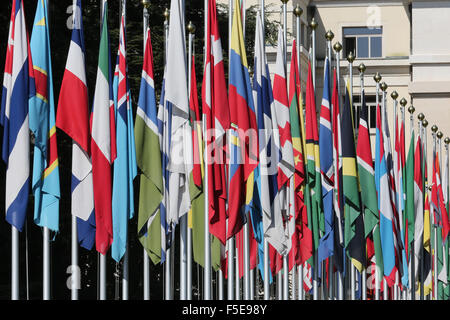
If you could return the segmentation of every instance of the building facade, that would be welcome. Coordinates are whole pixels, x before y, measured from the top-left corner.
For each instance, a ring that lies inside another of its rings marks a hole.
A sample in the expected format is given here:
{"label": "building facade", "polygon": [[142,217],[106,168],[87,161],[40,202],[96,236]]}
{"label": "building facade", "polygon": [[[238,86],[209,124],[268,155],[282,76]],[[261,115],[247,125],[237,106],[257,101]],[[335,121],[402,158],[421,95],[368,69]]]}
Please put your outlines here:
{"label": "building facade", "polygon": [[[351,50],[355,56],[353,67],[353,101],[357,111],[360,101],[361,86],[358,67],[362,62],[366,67],[364,78],[366,100],[369,107],[369,124],[373,137],[375,133],[376,84],[373,78],[376,72],[380,73],[383,82],[387,83],[387,109],[390,125],[392,129],[394,118],[392,92],[396,91],[399,96],[398,101],[404,97],[408,103],[405,108],[406,148],[409,148],[410,116],[407,109],[412,103],[415,107],[414,124],[417,133],[417,115],[422,111],[429,123],[427,130],[428,155],[431,160],[432,145],[431,126],[435,123],[446,137],[450,132],[450,30],[449,26],[450,8],[450,1],[426,0],[291,0],[287,1],[288,65],[292,42],[296,32],[296,20],[292,10],[298,5],[304,10],[301,19],[301,77],[303,94],[306,87],[307,69],[312,44],[310,23],[313,18],[317,23],[315,35],[316,68],[315,72],[316,98],[316,107],[319,112],[322,97],[323,85],[323,68],[326,51],[325,33],[330,29],[334,34],[333,45],[337,42],[341,43],[343,48],[340,54],[341,91],[343,95],[346,82],[350,80],[347,56]],[[282,22],[282,0],[265,0],[265,14],[268,19]],[[266,51],[270,69],[272,76],[275,68],[276,47],[267,46]],[[261,0],[246,0],[246,7],[253,5],[260,6]],[[391,139],[395,134],[391,128]],[[400,117],[400,108],[396,108]],[[336,65],[335,58],[332,65]]]}

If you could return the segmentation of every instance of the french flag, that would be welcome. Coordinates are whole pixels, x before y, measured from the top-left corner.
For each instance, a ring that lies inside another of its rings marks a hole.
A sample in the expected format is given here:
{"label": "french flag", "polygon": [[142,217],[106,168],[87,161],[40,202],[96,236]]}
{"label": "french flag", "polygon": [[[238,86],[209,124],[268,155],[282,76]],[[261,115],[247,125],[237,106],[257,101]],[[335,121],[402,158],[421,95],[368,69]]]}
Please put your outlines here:
{"label": "french flag", "polygon": [[29,106],[29,99],[35,95],[35,85],[30,48],[26,27],[24,10],[22,0],[13,0],[12,7],[5,67],[3,86],[0,122],[4,129],[2,157],[7,167],[6,176],[6,195],[5,199],[6,221],[21,232],[25,223],[29,189],[30,178],[29,165],[29,124],[28,120]]}

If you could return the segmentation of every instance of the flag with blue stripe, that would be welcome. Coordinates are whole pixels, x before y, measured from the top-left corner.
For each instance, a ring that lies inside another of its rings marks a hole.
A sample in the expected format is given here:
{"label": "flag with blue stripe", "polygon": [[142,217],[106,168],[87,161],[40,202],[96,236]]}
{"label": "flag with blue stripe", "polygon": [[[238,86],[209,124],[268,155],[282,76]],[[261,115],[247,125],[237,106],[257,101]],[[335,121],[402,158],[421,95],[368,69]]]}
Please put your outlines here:
{"label": "flag with blue stripe", "polygon": [[23,6],[23,2],[19,0],[13,0],[7,47],[4,77],[3,81],[2,100],[0,122],[3,127],[3,136],[2,157],[7,167],[6,172],[6,190],[5,201],[6,221],[21,232],[25,222],[29,191],[29,141],[29,124],[28,120],[29,106],[34,100],[28,100],[35,95],[35,86],[33,69]]}

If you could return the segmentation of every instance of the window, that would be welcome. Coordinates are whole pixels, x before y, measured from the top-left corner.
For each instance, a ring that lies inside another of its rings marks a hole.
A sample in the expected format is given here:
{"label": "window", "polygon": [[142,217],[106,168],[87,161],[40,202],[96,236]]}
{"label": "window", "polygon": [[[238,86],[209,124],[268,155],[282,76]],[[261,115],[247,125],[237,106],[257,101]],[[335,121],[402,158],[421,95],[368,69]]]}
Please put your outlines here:
{"label": "window", "polygon": [[378,58],[382,57],[382,28],[380,27],[375,28],[359,27],[343,27],[344,46],[344,50],[345,58],[352,51],[357,58]]}
{"label": "window", "polygon": [[[369,134],[373,135],[375,134],[376,126],[376,99],[375,95],[367,95],[367,93],[365,97],[366,101],[366,105],[368,108],[368,118]],[[354,127],[356,131],[359,126],[359,119],[361,107],[361,102],[360,95],[358,94],[353,96],[353,107],[354,123]]]}

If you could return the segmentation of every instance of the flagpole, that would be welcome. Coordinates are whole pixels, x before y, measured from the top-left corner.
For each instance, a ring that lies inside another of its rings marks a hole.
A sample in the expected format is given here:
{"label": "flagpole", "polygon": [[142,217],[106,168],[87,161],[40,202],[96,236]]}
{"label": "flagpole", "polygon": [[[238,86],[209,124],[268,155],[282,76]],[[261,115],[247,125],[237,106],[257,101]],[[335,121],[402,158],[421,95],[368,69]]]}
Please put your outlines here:
{"label": "flagpole", "polygon": [[[172,252],[174,248],[174,241],[170,241],[170,246],[166,250],[166,255],[164,269],[165,276],[164,278],[165,286],[164,284],[165,296],[165,300],[173,300],[172,289]],[[164,49],[165,55],[165,65],[167,65],[168,46],[169,24],[169,20],[170,12],[167,7],[164,12],[164,18],[165,16],[164,25],[164,30],[165,34],[164,39],[165,51]],[[175,230],[172,230],[170,237],[173,238],[173,234]]]}
{"label": "flagpole", "polygon": [[[149,258],[145,248],[143,248],[143,300],[150,300],[150,271]],[[149,23],[149,16],[148,9],[150,5],[150,0],[142,0],[143,10],[143,53],[145,53],[145,49],[147,38],[147,30]]]}
{"label": "flagpole", "polygon": [[312,53],[312,57],[311,62],[312,60],[311,66],[312,72],[313,86],[315,91],[316,87],[316,29],[318,25],[313,16],[312,19],[309,25],[311,29],[311,33]]}
{"label": "flagpole", "polygon": [[[416,293],[415,286],[415,255],[414,242],[411,247],[410,254],[410,271],[411,269],[410,276],[411,281],[410,288],[411,286],[410,293],[410,298],[411,300],[415,300],[415,291]],[[411,138],[414,133],[414,117],[413,115],[415,111],[415,109],[413,105],[412,105],[408,108],[408,112],[410,113],[410,134]],[[413,145],[409,148],[413,147],[414,148],[414,141],[412,141]]]}
{"label": "flagpole", "polygon": [[[187,226],[187,248],[186,257],[187,261],[186,270],[186,300],[192,300],[192,229]],[[188,61],[189,73],[189,79],[188,83],[189,89],[188,91],[191,92],[191,81],[190,81],[192,74],[192,59],[194,55],[194,41],[195,33],[196,29],[194,24],[190,21],[187,27],[189,34],[189,49],[188,47],[189,55]]]}
{"label": "flagpole", "polygon": [[[206,118],[204,112],[202,118],[203,126],[203,136],[205,137],[204,154],[204,199],[204,265],[205,263],[204,272],[204,280],[203,284],[204,288],[204,293],[203,300],[211,300],[211,256],[209,222],[209,194],[208,181],[209,177],[208,162],[208,145],[206,142],[207,133],[206,130]],[[204,5],[205,18],[204,23],[204,32],[205,54],[206,58],[207,29],[208,19],[208,0],[205,0]]]}
{"label": "flagpole", "polygon": [[[437,298],[437,286],[438,288],[437,268],[437,222],[434,217],[436,216],[432,213],[431,215],[433,219],[433,225],[434,249],[433,259],[434,269],[434,275],[433,279],[434,283],[433,293],[435,301]],[[431,127],[433,142],[433,169],[435,165],[435,160],[437,148],[437,134],[438,128],[435,124]],[[433,206],[429,206],[432,211],[436,210]]]}
{"label": "flagpole", "polygon": [[[339,103],[341,102],[340,93],[340,52],[342,49],[342,45],[338,42],[334,44],[333,48],[335,51],[336,67],[337,83],[337,87]],[[344,284],[343,273],[341,272],[337,272],[338,282],[337,284],[338,288],[338,299],[340,300],[344,300]],[[342,226],[338,226],[339,228]]]}
{"label": "flagpole", "polygon": [[[384,82],[380,83],[380,87],[382,91],[382,113],[381,111],[382,117],[382,125],[383,131],[385,127],[386,129],[386,120],[387,122],[386,115],[387,115],[386,110],[386,100],[387,92],[386,92],[388,85]],[[388,300],[388,287],[387,282],[385,277],[383,277],[383,283],[384,287],[383,294],[383,300]]]}
{"label": "flagpole", "polygon": [[[98,253],[99,261],[99,299],[102,300],[106,300],[106,255],[104,255],[100,253]],[[100,18],[101,30],[103,27],[102,24],[103,23],[103,19],[104,11],[107,0],[101,0],[101,9]]]}
{"label": "flagpole", "polygon": [[[300,59],[301,35],[301,21],[300,19],[303,12],[303,9],[297,4],[293,11],[296,18],[296,40],[297,58],[299,79],[301,79],[301,63]],[[298,289],[298,300],[302,296],[301,292],[303,289],[302,283],[303,279],[303,269],[301,264],[294,266],[293,273],[294,277],[293,278],[293,289],[292,287],[293,295],[293,300],[295,300],[295,293]],[[296,99],[300,100],[300,96]],[[301,106],[299,106],[299,110],[301,110]],[[301,87],[301,80],[299,84]],[[297,276],[295,276],[297,272]],[[301,96],[301,91],[300,94]]]}
{"label": "flagpole", "polygon": [[[380,287],[381,283],[380,279],[380,275],[378,267],[376,265],[375,270],[375,300],[380,300]],[[380,106],[379,105],[379,99],[380,93],[379,95],[380,89],[380,82],[382,78],[380,74],[377,72],[374,76],[373,78],[376,83],[376,106],[377,110]]]}
{"label": "flagpole", "polygon": [[[287,2],[290,0],[281,0],[282,4],[283,16],[283,46],[284,56],[283,67],[286,75],[287,63]],[[288,256],[284,254],[283,259],[283,273],[282,290],[282,300],[289,300],[289,288],[288,283],[289,285],[288,270]],[[290,201],[288,197],[286,197],[286,201]],[[287,203],[287,208],[289,208],[289,203]],[[280,285],[281,288],[281,282]]]}
{"label": "flagpole", "polygon": [[[350,88],[350,106],[353,107],[353,63],[355,59],[355,57],[352,52],[350,52],[347,57],[348,65],[349,76]],[[351,300],[355,300],[356,298],[355,292],[356,288],[356,269],[353,263],[350,263],[350,268],[351,286],[350,291]],[[355,125],[354,121],[356,120],[352,117],[352,124]],[[353,110],[351,110],[352,115],[353,115]]]}
{"label": "flagpole", "polygon": [[[426,128],[428,125],[428,121],[424,118],[423,117],[422,124],[422,136],[423,150],[422,155],[423,153],[423,160],[426,164],[427,152],[427,137]],[[425,300],[425,295],[424,288],[425,290],[424,267],[424,252],[425,248],[422,244],[421,252],[422,250],[421,259],[421,281],[422,279],[421,288],[421,293],[420,298],[421,300]],[[428,193],[428,181],[425,181],[425,187],[424,191]],[[422,173],[425,174],[425,172]],[[425,170],[425,165],[424,168]]]}
{"label": "flagpole", "polygon": [[[394,143],[394,150],[395,148],[395,140],[398,139],[397,135],[398,125],[397,120],[398,94],[395,90],[391,93],[391,97],[393,100],[393,121]],[[397,202],[396,209],[398,214],[399,220],[399,224],[401,225],[402,221],[401,216],[402,218],[402,208],[401,201],[402,197],[399,191],[401,190],[396,190],[397,194],[397,199],[394,201]],[[393,177],[394,179],[394,184],[397,188],[399,185],[399,173],[397,172],[397,168],[395,168],[396,161],[398,166],[400,165],[397,153],[397,159],[393,159],[394,165]],[[396,274],[394,287],[393,285],[394,300],[398,300],[398,297],[399,281],[401,281],[399,278],[399,269]],[[402,233],[400,235],[401,239],[403,239]],[[402,253],[399,253],[401,260]],[[402,229],[400,226],[400,231],[400,233]]]}
{"label": "flagpole", "polygon": [[[328,299],[333,301],[334,297],[334,288],[333,284],[334,274],[333,270],[334,268],[333,259],[333,255],[332,255],[328,257],[329,264],[328,262]],[[331,74],[332,68],[332,41],[334,37],[334,33],[330,30],[328,30],[325,35],[326,42],[327,46],[327,56],[329,60],[328,73],[332,78],[332,72]],[[332,109],[334,108],[330,108],[330,114],[333,119],[332,113],[333,111]],[[330,77],[330,84],[331,82],[332,81]]]}
{"label": "flagpole", "polygon": [[[366,70],[366,66],[362,62],[358,67],[358,69],[360,73],[360,93],[361,111],[359,112],[362,112],[363,104],[364,86],[364,73]],[[366,275],[367,277],[366,270],[367,264],[366,264],[363,269],[361,273],[361,286],[362,292],[361,299],[363,300],[367,300],[367,290]],[[362,209],[362,214],[364,214],[365,210],[364,205],[363,203],[361,207]]]}

